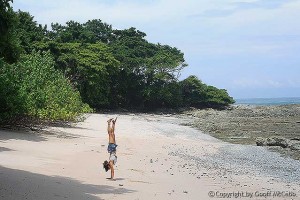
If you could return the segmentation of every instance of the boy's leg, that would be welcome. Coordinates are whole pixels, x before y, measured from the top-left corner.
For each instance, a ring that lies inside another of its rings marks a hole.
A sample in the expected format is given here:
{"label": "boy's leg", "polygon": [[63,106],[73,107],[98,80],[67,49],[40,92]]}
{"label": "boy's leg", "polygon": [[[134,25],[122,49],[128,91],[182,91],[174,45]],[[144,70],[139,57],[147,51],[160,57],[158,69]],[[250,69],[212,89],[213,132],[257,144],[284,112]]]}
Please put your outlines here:
{"label": "boy's leg", "polygon": [[112,132],[114,133],[116,121],[117,120],[117,116],[114,121],[113,119],[112,121],[113,125],[112,126]]}
{"label": "boy's leg", "polygon": [[107,121],[108,122],[107,129],[108,133],[112,132],[111,131],[111,125],[110,127],[111,122],[113,119],[112,118]]}

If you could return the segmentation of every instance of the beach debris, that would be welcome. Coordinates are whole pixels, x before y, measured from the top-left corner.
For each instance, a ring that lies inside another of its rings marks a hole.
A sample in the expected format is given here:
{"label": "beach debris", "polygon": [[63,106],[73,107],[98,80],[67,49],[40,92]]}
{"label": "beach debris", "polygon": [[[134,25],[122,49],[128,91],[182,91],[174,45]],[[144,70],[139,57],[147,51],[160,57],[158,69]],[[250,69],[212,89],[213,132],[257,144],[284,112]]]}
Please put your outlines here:
{"label": "beach debris", "polygon": [[123,184],[119,184],[119,186],[123,186]]}
{"label": "beach debris", "polygon": [[171,195],[171,192],[168,192],[169,195]]}
{"label": "beach debris", "polygon": [[150,163],[153,163],[153,161],[154,160],[150,159]]}
{"label": "beach debris", "polygon": [[185,191],[184,189],[183,193],[188,194],[188,191]]}

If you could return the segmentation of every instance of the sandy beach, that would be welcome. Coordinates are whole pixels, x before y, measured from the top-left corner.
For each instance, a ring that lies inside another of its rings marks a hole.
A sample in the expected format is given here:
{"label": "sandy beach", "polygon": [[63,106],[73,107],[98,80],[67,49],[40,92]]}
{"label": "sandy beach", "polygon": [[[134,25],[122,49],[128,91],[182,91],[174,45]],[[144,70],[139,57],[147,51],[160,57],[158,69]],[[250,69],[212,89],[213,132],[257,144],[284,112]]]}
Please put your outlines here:
{"label": "sandy beach", "polygon": [[[289,158],[283,157],[278,153],[270,151],[264,147],[249,145],[232,144],[221,141],[198,130],[181,124],[188,124],[190,119],[186,118],[178,118],[172,115],[130,114],[89,114],[85,121],[76,124],[72,127],[49,127],[45,133],[0,130],[0,199],[9,200],[29,199],[33,200],[40,199],[46,200],[55,199],[122,199],[126,200],[163,199],[200,199],[204,200],[215,199],[300,199],[300,161]],[[104,171],[102,164],[104,160],[108,159],[106,122],[108,118],[118,116],[116,131],[116,138],[118,146],[117,153],[118,159],[115,172],[115,181],[108,180],[110,173]]]}

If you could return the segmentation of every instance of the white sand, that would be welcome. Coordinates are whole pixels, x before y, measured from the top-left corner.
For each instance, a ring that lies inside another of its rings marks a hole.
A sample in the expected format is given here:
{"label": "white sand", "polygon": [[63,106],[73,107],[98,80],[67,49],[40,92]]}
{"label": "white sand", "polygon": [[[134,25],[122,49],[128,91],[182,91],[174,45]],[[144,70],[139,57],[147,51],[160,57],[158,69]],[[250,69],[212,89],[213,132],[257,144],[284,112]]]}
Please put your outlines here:
{"label": "white sand", "polygon": [[[105,179],[110,177],[110,172],[105,172],[102,166],[103,160],[108,159],[107,144],[106,120],[117,115],[91,114],[84,122],[77,124],[75,128],[52,127],[48,129],[55,131],[54,135],[24,133],[0,131],[0,199],[8,200],[29,199],[70,199],[74,200],[85,199],[150,199],[213,199],[208,196],[209,191],[224,193],[237,192],[252,193],[254,196],[256,191],[269,195],[274,191],[284,191],[296,193],[297,197],[277,197],[269,196],[260,198],[256,196],[239,198],[243,199],[300,199],[300,187],[299,182],[287,182],[282,180],[258,174],[241,174],[233,168],[229,176],[217,167],[205,167],[207,163],[197,163],[193,157],[189,158],[185,155],[193,155],[199,158],[207,158],[219,152],[224,143],[189,127],[177,125],[172,122],[172,117],[167,117],[147,115],[120,115],[117,122],[116,133],[118,161],[116,165],[115,175],[116,181]],[[197,134],[197,140],[186,136],[190,133]],[[65,135],[69,137],[61,137]]]}

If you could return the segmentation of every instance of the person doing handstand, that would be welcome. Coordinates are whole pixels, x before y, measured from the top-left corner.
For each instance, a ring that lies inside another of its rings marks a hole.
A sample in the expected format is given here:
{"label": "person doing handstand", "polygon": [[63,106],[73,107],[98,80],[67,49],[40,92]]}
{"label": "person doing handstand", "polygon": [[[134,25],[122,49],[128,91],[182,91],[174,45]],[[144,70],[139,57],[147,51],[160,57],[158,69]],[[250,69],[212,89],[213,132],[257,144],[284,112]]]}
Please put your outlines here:
{"label": "person doing handstand", "polygon": [[116,120],[110,119],[106,122],[108,122],[107,132],[108,131],[109,142],[107,150],[110,155],[109,160],[110,161],[105,160],[103,164],[103,166],[106,171],[107,172],[110,168],[111,172],[111,179],[115,178],[114,177],[114,167],[112,167],[116,164],[117,160],[116,151],[117,144],[116,146],[115,133],[115,126],[117,119],[118,118],[114,119]]}

